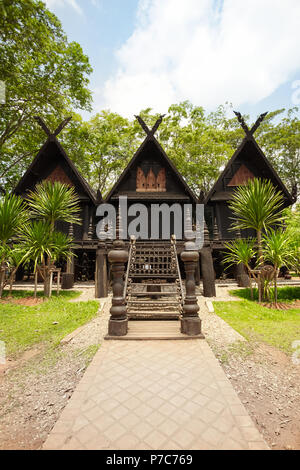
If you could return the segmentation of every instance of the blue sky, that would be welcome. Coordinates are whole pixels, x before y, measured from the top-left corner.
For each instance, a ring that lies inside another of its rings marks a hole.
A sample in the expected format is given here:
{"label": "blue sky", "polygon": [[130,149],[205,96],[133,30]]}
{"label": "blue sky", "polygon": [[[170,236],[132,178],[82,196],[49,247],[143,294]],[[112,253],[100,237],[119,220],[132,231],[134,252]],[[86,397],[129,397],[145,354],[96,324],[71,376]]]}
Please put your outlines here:
{"label": "blue sky", "polygon": [[47,6],[58,16],[69,39],[79,42],[89,58],[94,71],[90,79],[94,97],[93,114],[103,109],[110,109],[128,117],[148,106],[161,113],[166,112],[169,105],[188,99],[195,105],[201,105],[210,111],[226,101],[232,102],[234,108],[247,113],[254,119],[259,113],[284,107],[288,108],[300,103],[300,56],[299,52],[300,34],[300,0],[294,0],[157,0],[46,0]]}

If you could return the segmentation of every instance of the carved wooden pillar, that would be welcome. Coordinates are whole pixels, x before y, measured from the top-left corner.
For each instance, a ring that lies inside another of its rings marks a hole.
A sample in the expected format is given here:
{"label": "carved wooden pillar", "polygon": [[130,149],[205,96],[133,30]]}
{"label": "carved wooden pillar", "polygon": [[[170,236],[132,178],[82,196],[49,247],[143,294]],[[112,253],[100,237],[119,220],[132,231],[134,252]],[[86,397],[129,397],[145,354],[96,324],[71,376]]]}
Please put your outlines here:
{"label": "carved wooden pillar", "polygon": [[[235,278],[239,287],[250,287],[250,281],[249,276],[246,271],[245,265],[242,263],[240,263],[236,265],[235,270],[235,274],[234,272]],[[237,238],[241,238],[241,231],[242,230],[238,229],[237,234]]]}
{"label": "carved wooden pillar", "polygon": [[212,253],[210,247],[204,247],[201,251],[201,268],[203,284],[203,295],[206,297],[212,297],[216,296],[215,281],[215,274],[213,264]]}
{"label": "carved wooden pillar", "polygon": [[185,284],[186,288],[186,293],[183,306],[183,310],[181,322],[181,332],[188,335],[201,335],[201,321],[198,315],[199,308],[195,292],[195,275],[196,263],[199,262],[199,254],[193,241],[187,241],[184,246],[184,250],[181,254],[181,258],[184,263],[186,278]]}
{"label": "carved wooden pillar", "polygon": [[82,238],[83,240],[87,240],[88,238],[89,220],[89,208],[88,204],[86,204],[84,205],[83,216],[83,233]]}
{"label": "carved wooden pillar", "polygon": [[[64,289],[69,289],[73,288],[74,284],[74,257],[73,252],[67,261],[66,272],[67,273],[62,273],[62,279],[61,288]],[[69,236],[73,241],[74,237],[74,232],[73,225],[74,224],[70,223],[69,228],[69,232],[68,234]]]}
{"label": "carved wooden pillar", "polygon": [[105,242],[99,242],[98,247],[96,251],[95,276],[95,298],[107,297],[108,293],[107,265],[107,258],[105,246]]}
{"label": "carved wooden pillar", "polygon": [[220,240],[220,236],[217,222],[217,218],[215,217],[214,221],[213,234],[213,240],[217,242],[221,241]]}
{"label": "carved wooden pillar", "polygon": [[125,264],[128,259],[128,253],[125,249],[125,244],[123,240],[114,240],[113,244],[113,248],[108,254],[108,259],[112,266],[112,272],[113,280],[112,287],[113,291],[112,306],[110,310],[111,315],[109,320],[108,335],[111,336],[123,336],[127,334],[128,328],[127,310],[124,295],[124,279]]}

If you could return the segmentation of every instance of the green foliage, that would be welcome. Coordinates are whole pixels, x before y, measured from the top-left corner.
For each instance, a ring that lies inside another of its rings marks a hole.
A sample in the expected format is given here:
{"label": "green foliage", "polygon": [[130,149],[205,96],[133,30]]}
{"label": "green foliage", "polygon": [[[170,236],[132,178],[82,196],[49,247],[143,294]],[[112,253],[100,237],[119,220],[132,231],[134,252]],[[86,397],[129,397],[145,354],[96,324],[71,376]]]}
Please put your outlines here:
{"label": "green foliage", "polygon": [[293,256],[294,260],[293,267],[298,274],[300,274],[300,205],[299,203],[294,206],[296,207],[286,209],[284,213],[285,217],[285,223],[286,229],[289,234],[291,242],[291,246],[293,251]]}
{"label": "green foliage", "polygon": [[16,239],[29,218],[28,213],[25,209],[24,203],[21,197],[15,195],[11,195],[7,194],[0,199],[0,240],[3,247],[10,241],[12,241]]}
{"label": "green foliage", "polygon": [[45,181],[38,185],[37,185],[34,191],[30,192],[27,198],[31,213],[34,218],[43,219],[48,222],[53,229],[55,221],[64,221],[72,223],[79,223],[80,219],[78,218],[79,212],[79,201],[74,188],[59,182]]}
{"label": "green foliage", "polygon": [[[283,302],[292,301],[300,299],[300,287],[286,286],[282,287],[278,287],[278,300]],[[251,292],[249,288],[244,289],[230,290],[229,294],[248,300],[252,300],[251,298]],[[257,289],[254,289],[254,298],[253,300],[258,300],[258,293]]]}
{"label": "green foliage", "polygon": [[[79,302],[74,302],[70,303],[69,300],[79,295],[79,292],[69,291],[62,291],[58,297],[54,291],[52,297],[37,305],[32,307],[19,305],[12,303],[4,303],[0,304],[0,313],[1,323],[0,340],[5,341],[8,357],[15,357],[31,346],[42,343],[48,348],[57,346],[62,338],[90,320],[96,316],[99,305],[97,301]],[[32,296],[34,292],[28,291],[13,291],[13,298],[20,298]],[[39,298],[42,293],[38,293]]]}
{"label": "green foliage", "polygon": [[279,223],[284,218],[281,211],[283,204],[283,198],[282,194],[276,191],[271,181],[256,178],[248,181],[247,185],[238,187],[229,203],[230,208],[234,214],[234,222],[231,226],[235,229],[253,229],[257,231],[267,230],[270,227]]}
{"label": "green foliage", "polygon": [[8,269],[12,261],[12,249],[13,251],[12,243],[19,238],[22,230],[27,224],[29,217],[28,211],[26,209],[23,201],[19,196],[7,194],[0,199],[0,243],[1,241],[0,250],[0,298],[2,295],[3,289],[7,282]]}
{"label": "green foliage", "polygon": [[[89,82],[88,77],[92,70],[88,58],[83,52],[80,45],[75,42],[68,42],[57,17],[46,8],[44,3],[38,0],[2,0],[2,11],[6,13],[0,15],[0,47],[1,51],[0,70],[0,80],[4,81],[6,86],[6,103],[0,106],[0,148],[1,154],[0,177],[5,177],[3,185],[15,184],[16,178],[14,164],[26,160],[28,165],[28,158],[39,146],[39,141],[35,138],[36,126],[32,124],[34,115],[42,115],[47,122],[51,122],[54,115],[56,120],[61,120],[72,109],[91,109],[91,94],[87,87]],[[29,135],[23,145],[21,136],[24,132]]]}
{"label": "green foliage", "polygon": [[[78,223],[79,219],[77,216],[80,210],[79,201],[74,189],[65,184],[54,182],[45,181],[36,186],[35,190],[28,194],[27,201],[31,215],[34,219],[31,224],[24,228],[22,240],[26,253],[24,260],[33,260],[35,273],[38,267],[44,279],[44,294],[50,296],[51,271],[53,263],[60,259],[70,258],[74,247],[70,238],[64,234],[55,230],[55,222],[59,221],[63,221],[71,223]],[[35,276],[35,295],[36,289],[37,276]]]}
{"label": "green foliage", "polygon": [[215,312],[231,326],[242,335],[250,342],[264,342],[281,350],[289,354],[293,353],[292,342],[300,338],[300,308],[294,308],[282,311],[275,309],[270,309],[259,304],[246,300],[242,301],[222,302],[214,302],[214,306]]}
{"label": "green foliage", "polygon": [[270,229],[263,235],[264,255],[264,259],[272,264],[276,269],[285,266],[289,268],[293,266],[295,260],[294,255],[294,251],[292,245],[292,240],[289,232],[283,229],[278,229],[276,230]]}
{"label": "green foliage", "polygon": [[25,252],[25,254],[22,261],[27,260],[33,261],[35,271],[38,264],[45,265],[48,257],[54,262],[61,258],[68,258],[71,256],[73,247],[71,239],[65,234],[60,232],[52,231],[49,222],[41,221],[31,221],[33,222],[24,228],[23,234],[21,242]]}
{"label": "green foliage", "polygon": [[[295,107],[288,110],[277,124],[271,125],[267,120],[265,125],[261,127],[261,133],[258,140],[263,147],[267,156],[287,186],[289,190],[296,199],[299,194],[300,180],[300,131],[299,108]],[[286,110],[282,109],[271,114],[279,115]]]}
{"label": "green foliage", "polygon": [[230,242],[225,242],[226,252],[223,260],[228,266],[232,266],[243,263],[249,270],[250,268],[250,262],[254,257],[256,253],[255,248],[255,239],[250,238],[246,239],[238,238]]}

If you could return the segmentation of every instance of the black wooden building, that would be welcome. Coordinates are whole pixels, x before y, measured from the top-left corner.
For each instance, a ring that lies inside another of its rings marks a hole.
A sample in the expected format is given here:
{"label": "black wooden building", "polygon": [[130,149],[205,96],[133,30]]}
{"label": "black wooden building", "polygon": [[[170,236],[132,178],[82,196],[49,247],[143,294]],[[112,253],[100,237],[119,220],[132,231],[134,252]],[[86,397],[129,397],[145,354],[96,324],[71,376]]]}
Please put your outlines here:
{"label": "black wooden building", "polygon": [[[181,205],[190,204],[193,211],[196,204],[200,202],[166,154],[154,135],[162,119],[162,116],[151,130],[146,125],[141,118],[136,117],[147,134],[143,142],[103,202],[100,194],[96,194],[76,168],[58,140],[57,135],[68,120],[61,124],[55,132],[51,133],[43,121],[38,117],[39,123],[48,135],[46,141],[21,179],[15,189],[15,193],[25,197],[27,192],[34,189],[35,185],[44,180],[59,181],[73,186],[80,200],[82,221],[80,225],[62,223],[59,228],[63,231],[73,235],[76,248],[74,260],[71,266],[62,266],[64,272],[68,269],[69,274],[74,275],[74,280],[96,280],[96,297],[106,296],[109,279],[109,269],[106,255],[113,245],[111,240],[99,240],[96,235],[96,226],[99,220],[96,216],[96,210],[99,203],[104,202],[113,204],[118,209],[119,196],[127,196],[128,208],[137,203],[142,203],[149,208],[152,203],[160,204],[165,203],[170,207],[175,203]],[[209,296],[214,294],[214,288],[208,280],[215,276],[220,277],[223,272],[221,261],[225,241],[236,236],[230,229],[231,215],[228,207],[228,203],[236,187],[247,182],[249,178],[258,177],[268,179],[283,193],[286,207],[294,202],[291,196],[253,137],[253,133],[264,116],[261,116],[250,131],[239,114],[239,117],[246,135],[204,201],[206,223],[204,245],[200,253],[200,261],[196,273],[197,280],[203,279],[204,293]],[[181,251],[184,239],[177,242],[177,251]],[[167,242],[161,232],[157,243]],[[151,230],[151,223],[149,218],[148,236]],[[245,231],[241,236],[249,236]]]}

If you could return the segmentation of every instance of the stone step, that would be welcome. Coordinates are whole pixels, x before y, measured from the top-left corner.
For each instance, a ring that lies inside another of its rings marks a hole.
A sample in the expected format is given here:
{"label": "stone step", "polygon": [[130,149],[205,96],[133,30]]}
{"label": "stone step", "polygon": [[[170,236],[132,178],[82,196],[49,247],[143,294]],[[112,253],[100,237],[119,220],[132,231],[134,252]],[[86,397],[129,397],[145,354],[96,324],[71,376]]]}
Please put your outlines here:
{"label": "stone step", "polygon": [[129,294],[131,297],[136,296],[148,297],[153,296],[178,296],[181,294],[178,292],[166,292],[152,291],[154,292],[148,291],[143,292],[141,291],[137,292],[133,291],[131,293],[131,290]]}

